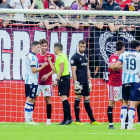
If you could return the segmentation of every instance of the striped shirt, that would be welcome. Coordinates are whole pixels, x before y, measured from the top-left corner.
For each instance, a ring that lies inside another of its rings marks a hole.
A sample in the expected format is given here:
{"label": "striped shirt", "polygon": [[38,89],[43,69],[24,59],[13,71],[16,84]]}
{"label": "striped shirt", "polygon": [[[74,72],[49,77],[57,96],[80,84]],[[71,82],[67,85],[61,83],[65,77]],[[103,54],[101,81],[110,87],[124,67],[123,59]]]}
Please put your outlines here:
{"label": "striped shirt", "polygon": [[123,62],[122,63],[122,67],[123,71],[122,76],[122,83],[125,84],[135,82],[135,83],[139,83],[140,67],[140,54],[135,50],[131,50],[127,52],[121,54],[118,60],[119,61]]}

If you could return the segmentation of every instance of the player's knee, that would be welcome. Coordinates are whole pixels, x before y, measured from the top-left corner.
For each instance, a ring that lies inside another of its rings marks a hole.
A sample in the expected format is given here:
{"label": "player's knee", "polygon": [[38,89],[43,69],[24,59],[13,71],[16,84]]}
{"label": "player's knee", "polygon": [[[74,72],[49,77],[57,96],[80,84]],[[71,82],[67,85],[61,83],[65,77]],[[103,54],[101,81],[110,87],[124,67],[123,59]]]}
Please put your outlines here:
{"label": "player's knee", "polygon": [[83,95],[76,95],[76,98],[81,100],[82,96]]}
{"label": "player's knee", "polygon": [[63,101],[67,100],[67,96],[62,95],[61,98],[62,103]]}
{"label": "player's knee", "polygon": [[114,107],[115,105],[115,101],[109,101],[109,106]]}
{"label": "player's knee", "polygon": [[90,100],[90,96],[84,96],[84,100]]}
{"label": "player's knee", "polygon": [[27,102],[34,103],[35,103],[35,99],[27,97]]}
{"label": "player's knee", "polygon": [[45,97],[46,104],[51,104],[51,98],[49,97]]}

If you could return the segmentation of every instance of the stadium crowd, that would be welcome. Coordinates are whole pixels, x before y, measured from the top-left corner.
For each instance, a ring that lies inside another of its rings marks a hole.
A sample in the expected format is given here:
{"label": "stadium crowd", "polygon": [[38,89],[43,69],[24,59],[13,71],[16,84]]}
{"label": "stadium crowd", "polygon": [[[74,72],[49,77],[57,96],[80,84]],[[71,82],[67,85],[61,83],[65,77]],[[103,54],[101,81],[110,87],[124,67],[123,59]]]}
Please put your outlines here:
{"label": "stadium crowd", "polygon": [[[139,0],[132,0],[134,1],[127,0],[123,1],[105,0],[76,0],[71,3],[71,5],[67,6],[65,6],[65,2],[61,0],[1,0],[0,3],[0,8],[4,8],[23,9],[43,9],[48,10],[46,9],[57,10],[101,10],[114,11],[112,10],[118,11],[122,10],[127,11],[139,11],[140,9],[140,7]],[[70,18],[70,16],[66,16],[54,15],[49,15],[50,19],[51,18],[59,17],[63,23],[51,23],[50,22],[51,26],[47,22],[41,23],[38,22],[39,27],[43,27],[47,29],[60,28],[66,26],[70,26],[77,29],[85,26],[89,26],[89,24],[78,24],[74,25],[70,23],[68,19]],[[9,19],[7,20],[2,20],[1,18],[1,23],[3,27],[5,27],[9,25],[11,22],[11,24],[14,23],[18,24],[18,26],[22,26],[22,24],[34,24],[33,22],[29,22],[27,23],[25,19],[24,18],[25,15],[23,14],[7,14],[9,15]],[[39,16],[37,15],[26,15],[29,16]],[[99,25],[98,24],[99,28],[103,28]],[[80,16],[77,16],[77,18],[80,18]],[[95,18],[95,16],[90,17],[93,18]],[[14,17],[14,21],[13,19],[12,17]],[[124,19],[126,18],[124,17],[123,17]]]}

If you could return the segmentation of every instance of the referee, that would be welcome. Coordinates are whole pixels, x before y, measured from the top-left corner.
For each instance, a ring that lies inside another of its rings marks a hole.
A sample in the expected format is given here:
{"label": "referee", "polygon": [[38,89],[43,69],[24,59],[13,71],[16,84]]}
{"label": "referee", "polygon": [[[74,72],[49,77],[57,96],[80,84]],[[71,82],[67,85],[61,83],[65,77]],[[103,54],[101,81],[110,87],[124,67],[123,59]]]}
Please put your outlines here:
{"label": "referee", "polygon": [[73,121],[72,117],[71,119],[70,105],[67,99],[68,96],[69,98],[70,82],[70,78],[69,69],[68,60],[67,56],[63,53],[62,54],[63,47],[61,43],[55,43],[54,46],[54,51],[55,55],[57,55],[56,61],[55,62],[55,66],[51,63],[53,62],[49,60],[50,65],[52,69],[56,74],[57,72],[57,77],[55,81],[54,80],[53,85],[55,88],[58,83],[58,93],[61,98],[63,105],[64,120],[58,125],[67,125],[72,123]]}

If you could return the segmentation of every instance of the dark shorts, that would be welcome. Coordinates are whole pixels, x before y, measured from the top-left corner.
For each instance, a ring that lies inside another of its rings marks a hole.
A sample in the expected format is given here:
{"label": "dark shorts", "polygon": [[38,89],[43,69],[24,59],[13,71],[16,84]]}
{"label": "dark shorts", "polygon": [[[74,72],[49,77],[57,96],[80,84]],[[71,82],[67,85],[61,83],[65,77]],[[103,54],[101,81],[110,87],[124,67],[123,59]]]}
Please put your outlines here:
{"label": "dark shorts", "polygon": [[28,97],[34,99],[35,98],[38,86],[39,85],[29,84],[25,84],[25,91],[26,99]]}
{"label": "dark shorts", "polygon": [[81,84],[83,88],[80,94],[76,94],[75,92],[76,95],[89,96],[89,90],[88,83],[81,83],[80,86]]}
{"label": "dark shorts", "polygon": [[122,87],[122,98],[126,101],[130,100],[131,101],[138,101],[140,97],[139,84],[140,83],[130,83],[128,84],[123,84]]}
{"label": "dark shorts", "polygon": [[66,75],[68,76],[61,76],[60,80],[58,82],[58,94],[59,96],[66,95],[68,97],[69,97],[70,85],[70,75]]}

